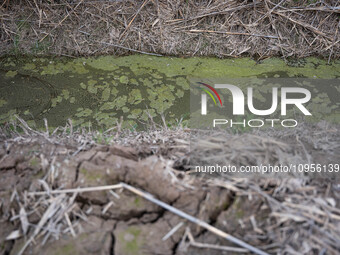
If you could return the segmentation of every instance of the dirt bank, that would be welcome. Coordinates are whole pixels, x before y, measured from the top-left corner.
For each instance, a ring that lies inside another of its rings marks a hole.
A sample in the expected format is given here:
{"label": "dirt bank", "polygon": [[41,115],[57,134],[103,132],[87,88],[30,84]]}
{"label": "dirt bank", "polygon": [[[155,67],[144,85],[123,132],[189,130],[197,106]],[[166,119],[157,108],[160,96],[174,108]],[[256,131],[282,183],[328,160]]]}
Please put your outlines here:
{"label": "dirt bank", "polygon": [[[115,189],[111,191],[72,192],[65,194],[37,194],[33,192],[83,187],[96,187],[124,182],[151,194],[156,198],[225,232],[271,254],[317,254],[324,252],[331,254],[339,254],[340,233],[339,184],[334,180],[315,180],[308,178],[263,179],[259,181],[248,179],[236,179],[226,176],[207,177],[183,171],[189,162],[189,130],[169,130],[144,132],[117,136],[107,145],[93,144],[88,134],[67,129],[59,135],[52,135],[45,132],[31,130],[21,126],[26,135],[21,135],[14,129],[1,129],[0,166],[1,221],[0,236],[2,254],[17,254],[26,245],[24,254],[212,254],[232,254],[247,251],[224,239],[125,189]],[[338,163],[339,134],[332,126],[321,126],[317,131],[303,127],[300,132],[281,137],[279,132],[271,134],[272,138],[255,135],[240,134],[237,142],[227,136],[224,144],[243,151],[239,156],[242,160],[252,160],[253,146],[257,147],[257,153],[268,157],[272,161],[279,161],[283,158],[299,157],[313,162],[327,155]],[[221,141],[208,141],[224,148]],[[227,152],[217,148],[217,156]],[[297,133],[300,138],[294,142]],[[208,146],[201,152],[206,153]]]}
{"label": "dirt bank", "polygon": [[334,0],[320,1],[305,0],[301,1],[194,1],[168,1],[164,0],[158,1],[94,1],[90,0],[64,1],[12,1],[6,0],[0,5],[1,33],[0,54],[17,54],[24,53],[33,54],[66,55],[70,56],[108,54],[120,55],[135,52],[141,52],[166,55],[189,56],[199,56],[236,57],[244,54],[260,58],[276,55],[287,57],[303,57],[315,55],[331,59],[338,58],[340,53],[338,26],[339,18],[339,2]]}

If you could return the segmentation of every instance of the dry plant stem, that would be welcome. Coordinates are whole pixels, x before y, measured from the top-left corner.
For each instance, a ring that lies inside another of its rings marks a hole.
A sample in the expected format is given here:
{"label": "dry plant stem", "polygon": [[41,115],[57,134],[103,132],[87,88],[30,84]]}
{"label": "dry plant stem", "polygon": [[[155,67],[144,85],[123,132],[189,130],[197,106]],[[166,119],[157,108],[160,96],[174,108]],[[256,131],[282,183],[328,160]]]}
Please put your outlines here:
{"label": "dry plant stem", "polygon": [[335,13],[340,13],[340,8],[338,7],[333,7],[329,8],[323,7],[315,7],[313,8],[297,8],[287,9],[279,10],[279,12],[288,12],[305,11],[321,11]]}
{"label": "dry plant stem", "polygon": [[57,194],[76,193],[88,192],[95,191],[100,191],[107,190],[118,189],[123,187],[122,184],[115,184],[117,185],[113,185],[94,187],[78,188],[72,189],[56,190],[37,192],[31,192],[27,194],[32,195],[42,195],[53,194]]}
{"label": "dry plant stem", "polygon": [[333,48],[336,40],[336,36],[337,36],[340,24],[340,20],[339,22],[335,33],[331,47],[331,49],[328,60],[328,64],[330,64],[331,57],[333,52]]}
{"label": "dry plant stem", "polygon": [[226,246],[222,246],[211,244],[202,243],[198,242],[195,241],[188,227],[185,234],[188,236],[190,243],[190,245],[199,248],[204,248],[220,250],[234,252],[245,253],[249,250],[246,249],[233,247]]}
{"label": "dry plant stem", "polygon": [[165,241],[173,235],[176,231],[182,227],[184,223],[182,222],[181,222],[178,224],[165,235],[162,239],[162,241]]}
{"label": "dry plant stem", "polygon": [[[186,32],[200,33],[215,33],[219,34],[234,35],[238,35],[253,36],[258,37],[271,38],[278,39],[278,37],[276,36],[266,35],[254,34],[248,33],[234,32],[222,31],[204,30],[199,30],[191,29],[193,30],[189,30]],[[187,31],[183,31],[185,32]]]}
{"label": "dry plant stem", "polygon": [[28,131],[29,131],[35,134],[41,135],[42,134],[38,132],[29,127],[27,123],[22,119],[16,115],[13,116],[23,125],[23,129],[26,134],[28,134],[27,130]]}

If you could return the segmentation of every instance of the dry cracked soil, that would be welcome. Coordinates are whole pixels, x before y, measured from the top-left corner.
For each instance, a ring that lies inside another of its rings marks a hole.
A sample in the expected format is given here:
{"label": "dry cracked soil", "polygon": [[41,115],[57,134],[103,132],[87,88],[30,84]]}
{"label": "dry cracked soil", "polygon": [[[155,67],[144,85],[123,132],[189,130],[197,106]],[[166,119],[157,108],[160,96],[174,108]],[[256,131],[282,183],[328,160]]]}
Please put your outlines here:
{"label": "dry cracked soil", "polygon": [[[101,186],[124,182],[152,194],[162,201],[191,215],[199,218],[243,240],[245,235],[252,227],[248,220],[251,215],[256,215],[257,225],[265,221],[268,211],[262,198],[254,196],[250,201],[247,197],[237,196],[231,191],[220,187],[210,186],[196,178],[185,182],[191,185],[180,185],[186,177],[184,173],[171,168],[162,157],[146,155],[135,149],[119,146],[96,146],[79,152],[74,156],[70,157],[77,149],[47,142],[36,141],[27,144],[19,141],[0,148],[0,185],[1,207],[0,250],[2,254],[18,254],[28,237],[5,241],[6,237],[13,231],[21,228],[20,220],[11,218],[20,208],[21,201],[13,198],[13,193],[22,194],[28,191],[41,190],[41,184],[38,180],[45,176],[54,164],[53,170],[58,173],[53,180],[45,180],[55,188],[69,188]],[[34,243],[25,249],[24,254],[114,254],[118,255],[141,254],[207,254],[207,249],[195,247],[182,240],[186,228],[182,227],[166,240],[161,240],[168,232],[182,221],[189,229],[197,242],[227,245],[231,244],[170,212],[128,191],[119,190],[114,194],[104,191],[81,193],[76,197],[75,205],[86,218],[77,225],[77,235],[73,238],[69,233],[53,236],[42,242],[43,236],[38,236]],[[27,219],[30,225],[28,233],[31,233],[39,222],[44,210],[40,207],[28,213]],[[81,219],[75,214],[70,213],[71,222]],[[209,254],[225,254],[218,250],[209,250]],[[244,219],[244,225],[241,229],[238,223]]]}

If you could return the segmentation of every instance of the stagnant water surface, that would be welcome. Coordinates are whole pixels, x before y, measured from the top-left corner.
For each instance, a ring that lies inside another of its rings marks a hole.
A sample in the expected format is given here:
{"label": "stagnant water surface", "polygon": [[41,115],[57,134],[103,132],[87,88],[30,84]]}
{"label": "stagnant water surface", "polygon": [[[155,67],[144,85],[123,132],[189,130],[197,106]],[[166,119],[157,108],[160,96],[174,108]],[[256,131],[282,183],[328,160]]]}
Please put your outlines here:
{"label": "stagnant water surface", "polygon": [[[91,126],[104,129],[114,126],[124,116],[124,126],[130,128],[140,128],[151,116],[158,122],[162,114],[170,125],[174,125],[181,119],[188,119],[190,107],[189,102],[189,95],[190,79],[227,77],[231,78],[246,77],[262,78],[271,77],[298,77],[332,79],[340,77],[340,62],[336,61],[328,65],[323,60],[312,58],[295,61],[291,61],[287,64],[282,60],[275,58],[266,59],[258,62],[247,58],[221,60],[213,58],[186,58],[155,57],[136,55],[122,57],[107,56],[103,57],[70,59],[66,58],[49,58],[5,57],[0,60],[0,124],[7,122],[16,114],[22,117],[33,127],[42,127],[44,118],[48,119],[49,127],[64,125],[68,119],[72,120],[74,126]],[[314,103],[320,114],[326,114],[329,102],[314,97]],[[339,98],[339,87],[333,87],[330,97]],[[340,102],[335,102],[337,108]]]}

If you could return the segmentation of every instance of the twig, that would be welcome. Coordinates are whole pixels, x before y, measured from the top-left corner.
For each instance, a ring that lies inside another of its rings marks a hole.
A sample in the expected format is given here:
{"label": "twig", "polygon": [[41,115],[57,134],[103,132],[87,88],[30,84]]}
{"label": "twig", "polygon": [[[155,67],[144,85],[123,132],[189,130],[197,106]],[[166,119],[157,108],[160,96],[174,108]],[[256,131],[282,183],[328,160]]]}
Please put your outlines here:
{"label": "twig", "polygon": [[234,35],[238,35],[253,36],[258,37],[271,38],[278,39],[278,37],[277,36],[265,35],[253,34],[249,33],[237,32],[221,31],[205,30],[201,30],[191,29],[193,30],[183,31],[186,32],[203,33],[215,33],[219,34]]}
{"label": "twig", "polygon": [[40,195],[53,194],[57,194],[74,193],[78,193],[96,191],[100,191],[107,190],[118,189],[123,187],[122,184],[115,184],[117,185],[113,185],[94,187],[78,188],[72,189],[56,190],[37,192],[30,192],[27,194],[32,195]]}
{"label": "twig", "polygon": [[181,222],[178,224],[167,233],[162,239],[162,241],[165,241],[175,233],[178,229],[182,227],[184,223],[182,222]]}
{"label": "twig", "polygon": [[64,215],[66,220],[66,221],[69,227],[71,233],[73,237],[76,237],[76,234],[73,227],[69,217],[66,211]]}
{"label": "twig", "polygon": [[27,130],[35,134],[42,135],[42,134],[36,131],[29,127],[27,123],[25,121],[15,114],[14,117],[23,125],[24,131],[27,135],[28,134],[27,131]]}
{"label": "twig", "polygon": [[329,8],[325,7],[321,7],[307,8],[301,8],[297,7],[297,8],[286,9],[282,10],[278,10],[277,12],[287,12],[304,11],[322,11],[327,12],[340,13],[340,8],[338,7]]}
{"label": "twig", "polygon": [[188,228],[186,233],[189,239],[190,243],[190,245],[199,248],[204,248],[220,250],[232,252],[247,253],[248,250],[246,249],[234,247],[226,246],[222,246],[211,244],[196,242],[193,237],[189,229]]}
{"label": "twig", "polygon": [[333,52],[333,48],[335,44],[337,33],[338,35],[339,24],[340,26],[340,22],[339,20],[338,25],[335,33],[331,47],[331,49],[328,60],[328,64],[330,64],[331,57]]}

